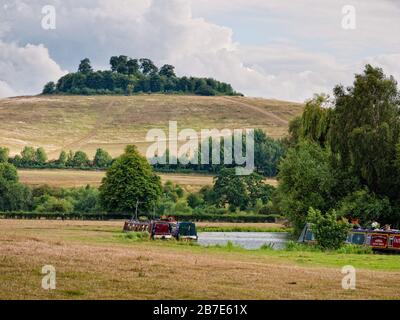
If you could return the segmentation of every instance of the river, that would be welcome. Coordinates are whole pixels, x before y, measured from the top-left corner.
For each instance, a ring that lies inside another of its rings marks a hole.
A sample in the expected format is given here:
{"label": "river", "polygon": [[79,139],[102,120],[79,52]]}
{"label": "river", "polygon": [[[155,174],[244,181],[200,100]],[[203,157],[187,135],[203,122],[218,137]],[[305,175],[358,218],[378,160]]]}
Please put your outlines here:
{"label": "river", "polygon": [[262,232],[202,232],[198,234],[198,243],[203,246],[214,245],[224,245],[228,243],[228,241],[232,242],[234,245],[238,245],[246,249],[257,249],[264,245],[264,244],[268,245],[273,246],[274,249],[282,249],[284,248],[289,236],[288,233]]}

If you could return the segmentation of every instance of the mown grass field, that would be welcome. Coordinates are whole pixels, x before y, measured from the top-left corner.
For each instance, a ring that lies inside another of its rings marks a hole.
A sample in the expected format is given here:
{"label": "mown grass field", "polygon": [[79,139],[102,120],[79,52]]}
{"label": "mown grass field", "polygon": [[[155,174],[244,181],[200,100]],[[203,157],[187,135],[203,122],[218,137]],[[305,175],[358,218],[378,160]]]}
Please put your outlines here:
{"label": "mown grass field", "polygon": [[0,99],[0,146],[8,147],[12,154],[19,153],[26,145],[45,148],[51,158],[57,158],[61,150],[82,150],[93,156],[97,148],[103,148],[115,156],[120,155],[127,144],[135,144],[143,154],[149,144],[146,140],[146,133],[152,128],[163,129],[167,134],[169,121],[178,121],[178,130],[189,128],[197,130],[214,128],[221,129],[262,128],[272,137],[281,137],[287,134],[288,122],[302,112],[302,104],[281,101],[239,97],[211,97],[160,95],[139,95],[130,97],[122,96],[45,96]]}
{"label": "mown grass field", "polygon": [[[55,187],[80,187],[88,185],[95,186],[99,186],[106,172],[100,171],[66,170],[18,170],[20,181],[25,184],[34,186],[43,185],[47,185]],[[190,192],[197,191],[206,185],[213,185],[213,176],[194,174],[161,174],[157,173],[161,176],[162,182],[170,181],[183,187],[185,190]],[[275,186],[277,185],[277,181],[273,179],[266,179],[266,182]]]}
{"label": "mown grass field", "polygon": [[[384,299],[400,299],[400,255],[366,255],[308,252],[296,252],[264,250],[248,251],[236,248],[208,248],[173,242],[152,242],[148,240],[132,241],[121,233],[122,222],[48,221],[30,221],[0,220],[0,299],[193,299]],[[57,289],[49,292],[41,289],[41,270],[44,265],[53,265],[57,272]],[[357,289],[348,291],[341,288],[342,277],[341,268],[350,264],[357,268]]]}

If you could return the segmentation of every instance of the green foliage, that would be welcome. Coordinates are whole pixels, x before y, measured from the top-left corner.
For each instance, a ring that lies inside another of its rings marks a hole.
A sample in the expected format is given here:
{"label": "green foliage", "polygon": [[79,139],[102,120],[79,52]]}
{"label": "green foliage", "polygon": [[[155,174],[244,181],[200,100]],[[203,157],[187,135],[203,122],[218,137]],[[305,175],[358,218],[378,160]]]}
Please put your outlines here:
{"label": "green foliage", "polygon": [[100,203],[99,193],[99,189],[92,187],[88,186],[84,188],[63,189],[62,196],[67,199],[73,204],[73,208],[74,212],[82,212],[86,213],[95,212],[101,212],[102,210]]}
{"label": "green foliage", "polygon": [[373,250],[372,247],[367,246],[355,245],[350,244],[346,244],[335,251],[340,254],[373,254]]}
{"label": "green foliage", "polygon": [[307,214],[310,207],[325,211],[329,210],[334,205],[332,197],[333,189],[336,183],[333,170],[330,163],[330,158],[331,154],[329,150],[321,148],[318,143],[307,141],[302,141],[296,147],[289,150],[285,158],[280,163],[278,176],[279,184],[274,200],[282,213],[289,218],[294,225],[296,233],[300,233],[306,222]]}
{"label": "green foliage", "polygon": [[246,185],[244,181],[240,176],[236,175],[235,169],[222,169],[218,175],[215,180],[214,187],[214,191],[216,195],[218,204],[224,207],[229,204],[231,211],[235,211],[236,208],[245,209],[249,202],[249,195],[246,189]]}
{"label": "green foliage", "polygon": [[79,68],[78,66],[78,71],[79,73],[88,74],[92,72],[93,72],[93,70],[91,66],[90,60],[87,57],[80,62]]}
{"label": "green foliage", "polygon": [[89,165],[90,163],[89,159],[86,153],[82,151],[77,151],[74,155],[72,161],[72,166],[75,167],[84,167]]}
{"label": "green foliage", "polygon": [[61,199],[51,196],[48,195],[40,197],[40,199],[36,199],[36,203],[35,204],[36,208],[35,211],[38,212],[45,212],[52,213],[50,212],[59,213],[69,213],[73,212],[74,207],[72,203],[66,199]]}
{"label": "green foliage", "polygon": [[43,94],[45,95],[54,94],[56,90],[56,84],[53,82],[48,82],[44,87],[42,93]]}
{"label": "green foliage", "polygon": [[94,165],[95,166],[99,168],[106,168],[110,166],[112,162],[113,159],[112,158],[107,151],[103,150],[104,149],[98,148],[96,152],[93,163]]}
{"label": "green foliage", "polygon": [[176,77],[174,69],[175,69],[175,67],[171,65],[165,64],[167,65],[162,66],[159,72],[160,77],[161,76],[169,77]]}
{"label": "green foliage", "polygon": [[281,159],[285,154],[286,150],[282,143],[267,136],[264,131],[260,129],[256,129],[254,133],[254,155],[255,165],[257,172],[264,175],[269,177],[273,177],[277,175],[278,171],[278,164]]}
{"label": "green foliage", "polygon": [[132,212],[135,210],[137,201],[140,203],[139,208],[141,212],[152,212],[153,209],[161,195],[161,184],[160,179],[153,171],[146,158],[142,157],[137,150],[135,146],[128,146],[123,155],[116,159],[108,170],[100,188],[100,197],[102,205],[107,211],[124,212]]}
{"label": "green foliage", "polygon": [[61,166],[65,166],[67,163],[68,158],[66,157],[68,157],[66,152],[65,151],[61,151],[59,157],[57,161]]}
{"label": "green foliage", "polygon": [[342,220],[338,222],[336,213],[333,211],[322,215],[321,211],[310,208],[308,212],[307,220],[312,224],[311,227],[318,245],[319,246],[324,249],[337,249],[341,248],[344,244],[351,226],[346,222]]}
{"label": "green foliage", "polygon": [[299,116],[292,119],[289,123],[289,136],[285,141],[287,146],[292,147],[299,143],[299,142],[302,137],[302,118],[303,117]]}
{"label": "green foliage", "polygon": [[9,150],[8,148],[4,148],[0,147],[0,163],[7,163],[9,159]]}
{"label": "green foliage", "polygon": [[18,182],[18,176],[16,168],[12,165],[7,163],[0,163],[0,211],[21,211],[30,209],[32,201],[31,196],[31,190],[27,187],[23,185]]}
{"label": "green foliage", "polygon": [[138,241],[142,242],[150,239],[150,234],[147,232],[128,232],[130,233],[125,233],[117,236],[123,240],[134,241]]}
{"label": "green foliage", "polygon": [[21,163],[25,165],[32,165],[35,163],[36,157],[36,153],[34,148],[33,147],[25,146],[21,153]]}
{"label": "green foliage", "polygon": [[122,55],[120,56],[113,56],[110,60],[111,70],[93,72],[89,59],[82,60],[79,66],[77,73],[70,73],[60,78],[54,89],[54,84],[47,84],[43,90],[44,94],[56,93],[79,94],[88,95],[125,94],[158,92],[167,93],[184,93],[204,95],[239,95],[232,89],[231,85],[207,78],[184,77],[180,78],[175,76],[174,66],[166,64],[158,72],[158,67],[149,59],[132,59]]}
{"label": "green foliage", "polygon": [[227,204],[232,212],[238,209],[244,210],[255,205],[258,199],[262,200],[266,204],[270,199],[273,191],[273,187],[266,184],[261,176],[256,173],[253,173],[247,176],[238,176],[235,169],[222,169],[216,177],[213,189],[215,196],[216,203],[224,208]]}
{"label": "green foliage", "polygon": [[178,185],[177,185],[170,181],[167,181],[162,188],[163,198],[168,201],[176,202],[181,198],[182,198],[184,194],[184,190]]}
{"label": "green foliage", "polygon": [[399,168],[395,166],[396,152],[396,146],[399,142],[400,130],[400,96],[396,81],[391,77],[387,77],[381,69],[367,65],[363,74],[357,75],[352,87],[345,88],[338,86],[334,89],[334,93],[336,102],[331,125],[330,142],[332,150],[340,156],[340,167],[345,168],[350,168],[355,176],[359,177],[371,191],[381,195],[387,195],[390,199],[399,198],[400,194],[400,173]]}
{"label": "green foliage", "polygon": [[181,214],[190,214],[192,213],[192,209],[188,204],[188,202],[184,199],[180,199],[174,206],[172,215]]}
{"label": "green foliage", "polygon": [[[84,151],[79,151],[73,152],[71,149],[69,152],[61,151],[57,160],[48,160],[45,150],[42,148],[35,149],[31,147],[25,147],[21,154],[9,159],[5,148],[0,148],[0,158],[6,159],[19,168],[42,168],[57,169],[72,168],[89,170],[90,169],[107,169],[114,160],[106,150],[98,148],[92,162]],[[286,150],[282,142],[270,138],[261,130],[257,129],[255,132],[255,151],[254,158],[257,173],[271,177],[276,176],[278,169],[278,165]],[[233,160],[233,164],[213,164],[212,158],[213,152],[213,142],[210,138],[209,164],[194,164],[184,164],[180,163],[176,164],[156,164],[153,166],[156,171],[163,172],[205,173],[217,173],[224,168],[234,168],[238,166]],[[221,162],[224,162],[224,139],[223,137],[218,145],[221,158]],[[247,140],[243,139],[243,149],[245,150]],[[198,150],[201,150],[201,143],[199,143]],[[167,149],[166,159],[169,160]]]}
{"label": "green foliage", "polygon": [[199,192],[203,200],[204,198],[205,203],[211,205],[211,204],[215,204],[217,201],[217,195],[215,192],[213,187],[211,186],[205,186],[201,188]]}
{"label": "green foliage", "polygon": [[205,96],[215,96],[216,94],[215,90],[206,84],[202,84],[195,90],[195,94]]}
{"label": "green foliage", "polygon": [[[186,164],[179,163],[175,164],[169,163],[169,150],[167,150],[164,156],[168,163],[161,165],[156,163],[154,166],[158,171],[167,172],[190,172],[219,173],[220,170],[224,168],[233,168],[241,166],[236,164],[234,159],[230,159],[232,164],[226,164],[225,158],[225,140],[227,141],[232,140],[232,146],[234,137],[230,136],[231,137],[217,138],[210,138],[208,143],[209,145],[209,158],[206,165],[199,160],[197,165],[192,163]],[[279,162],[286,152],[286,149],[282,141],[276,140],[266,136],[266,134],[260,129],[256,129],[254,132],[254,159],[256,172],[265,176],[273,177],[277,175]],[[225,164],[213,164],[213,160],[212,155],[217,152],[219,152],[221,163],[225,163]],[[199,159],[202,157],[201,151],[204,147],[204,142],[200,142],[197,147]],[[246,150],[247,139],[243,139],[242,144],[243,150]],[[220,150],[214,150],[215,146]]]}
{"label": "green foliage", "polygon": [[338,212],[341,216],[345,216],[358,219],[363,226],[371,223],[371,222],[383,219],[386,221],[390,221],[394,222],[399,219],[399,214],[393,216],[393,209],[391,206],[390,200],[386,197],[377,196],[377,195],[369,191],[366,186],[364,189],[358,190],[346,196],[339,204]]}
{"label": "green foliage", "polygon": [[306,104],[301,120],[301,129],[300,133],[302,138],[317,142],[322,146],[324,146],[327,140],[330,127],[330,118],[333,110],[328,107],[329,97],[324,95],[315,95],[314,98],[306,102]]}
{"label": "green foliage", "polygon": [[12,164],[6,163],[0,163],[0,179],[7,182],[18,182],[18,176],[17,169]]}
{"label": "green foliage", "polygon": [[307,102],[302,117],[294,120],[290,125],[290,138],[286,141],[290,149],[279,167],[280,171],[278,176],[280,184],[274,200],[275,205],[294,223],[297,233],[306,221],[306,213],[310,207],[326,212],[336,208],[339,215],[351,218],[358,218],[363,226],[374,220],[396,227],[400,226],[400,142],[400,96],[396,81],[391,77],[387,77],[381,69],[367,65],[363,74],[356,75],[353,86],[346,88],[339,86],[335,87],[332,107],[328,107],[330,101],[326,95],[316,96]]}
{"label": "green foliage", "polygon": [[36,149],[35,153],[35,157],[34,162],[37,164],[42,165],[46,164],[47,160],[47,155],[44,149],[40,147],[41,148]]}
{"label": "green foliage", "polygon": [[203,205],[204,204],[204,200],[201,195],[200,193],[190,193],[187,198],[188,205],[193,209],[194,209]]}

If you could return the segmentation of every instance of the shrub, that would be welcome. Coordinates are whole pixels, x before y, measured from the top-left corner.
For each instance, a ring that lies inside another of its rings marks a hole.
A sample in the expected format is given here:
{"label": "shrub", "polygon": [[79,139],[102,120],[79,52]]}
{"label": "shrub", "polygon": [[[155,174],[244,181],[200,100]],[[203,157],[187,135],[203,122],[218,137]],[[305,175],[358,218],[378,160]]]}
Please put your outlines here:
{"label": "shrub", "polygon": [[347,237],[350,227],[348,223],[342,220],[338,221],[335,211],[330,212],[322,215],[321,211],[310,208],[308,214],[308,221],[312,224],[311,228],[315,236],[315,238],[319,246],[324,249],[338,249],[342,247]]}
{"label": "shrub", "polygon": [[37,206],[36,211],[39,212],[44,212],[48,213],[52,212],[63,213],[70,213],[72,212],[74,208],[72,203],[65,199],[59,199],[52,196],[44,196],[44,198],[41,204]]}

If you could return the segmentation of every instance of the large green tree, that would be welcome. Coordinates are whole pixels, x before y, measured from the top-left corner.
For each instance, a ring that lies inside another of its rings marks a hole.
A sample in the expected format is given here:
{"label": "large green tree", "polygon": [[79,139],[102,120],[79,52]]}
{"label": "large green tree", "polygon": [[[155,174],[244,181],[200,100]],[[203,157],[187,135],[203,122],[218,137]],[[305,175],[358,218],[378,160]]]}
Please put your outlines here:
{"label": "large green tree", "polygon": [[134,212],[137,202],[139,202],[139,210],[145,214],[152,211],[162,193],[160,178],[154,173],[146,158],[140,155],[135,146],[127,146],[123,155],[116,159],[108,170],[100,188],[100,197],[103,208],[110,212]]}
{"label": "large green tree", "polygon": [[94,166],[98,167],[99,168],[104,168],[108,167],[111,163],[113,159],[112,158],[108,152],[100,148],[98,149],[97,149],[93,162]]}
{"label": "large green tree", "polygon": [[400,168],[396,166],[396,146],[399,142],[400,128],[400,96],[397,84],[393,77],[387,77],[380,68],[375,68],[367,64],[363,74],[356,75],[353,86],[346,88],[338,86],[334,89],[335,105],[330,133],[331,150],[339,155],[341,168],[350,168],[372,192],[396,198],[400,197],[399,173]]}
{"label": "large green tree", "polygon": [[18,182],[18,176],[16,168],[12,165],[8,163],[0,163],[0,211],[22,211],[30,209],[32,201],[31,190],[27,187],[23,185]]}
{"label": "large green tree", "polygon": [[333,193],[336,182],[334,172],[330,160],[331,154],[329,149],[321,148],[319,144],[311,141],[306,140],[300,142],[296,147],[289,149],[287,154],[280,164],[278,177],[279,185],[275,197],[275,201],[283,214],[287,216],[295,226],[296,232],[298,232],[303,228],[307,218],[307,214],[310,207],[326,212],[331,208],[334,203]]}
{"label": "large green tree", "polygon": [[229,205],[230,210],[233,211],[238,208],[242,210],[248,209],[256,204],[257,200],[261,199],[263,203],[267,203],[270,199],[273,191],[273,187],[266,184],[264,181],[263,177],[256,173],[245,176],[240,176],[236,174],[236,170],[233,168],[225,168],[220,171],[216,177],[213,189],[216,201],[218,205],[223,206]]}

